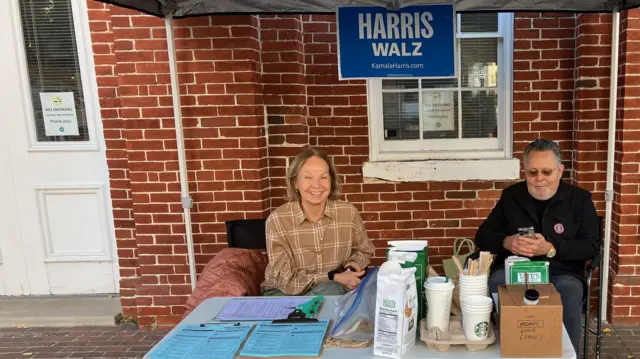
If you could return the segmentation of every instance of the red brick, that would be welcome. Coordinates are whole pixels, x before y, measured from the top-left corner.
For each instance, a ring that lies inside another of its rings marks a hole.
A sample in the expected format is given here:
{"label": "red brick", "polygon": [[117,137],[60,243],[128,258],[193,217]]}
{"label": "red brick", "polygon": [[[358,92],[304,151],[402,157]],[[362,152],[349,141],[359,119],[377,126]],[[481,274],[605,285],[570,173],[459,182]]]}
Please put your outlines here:
{"label": "red brick", "polygon": [[449,199],[459,199],[463,198],[465,199],[476,198],[476,194],[477,195],[475,191],[448,191],[446,194],[446,198]]}
{"label": "red brick", "polygon": [[434,209],[453,209],[462,208],[463,204],[463,202],[458,200],[448,200],[444,201],[432,201],[431,204],[431,208]]}
{"label": "red brick", "polygon": [[457,220],[430,220],[429,223],[429,227],[432,228],[450,228],[459,227],[461,221]]}
{"label": "red brick", "polygon": [[514,32],[514,38],[517,39],[537,39],[541,38],[540,34],[540,30],[534,29],[524,29],[516,28]]}
{"label": "red brick", "polygon": [[127,39],[151,39],[151,33],[150,29],[144,28],[132,28],[128,29],[124,28],[122,29],[118,29],[113,32],[118,38]]}

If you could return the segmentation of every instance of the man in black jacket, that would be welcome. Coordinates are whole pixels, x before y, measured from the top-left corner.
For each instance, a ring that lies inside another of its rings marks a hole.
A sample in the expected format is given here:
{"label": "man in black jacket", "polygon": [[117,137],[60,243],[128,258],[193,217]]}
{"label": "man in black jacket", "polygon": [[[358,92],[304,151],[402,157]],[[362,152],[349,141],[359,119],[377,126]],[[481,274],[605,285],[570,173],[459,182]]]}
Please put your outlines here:
{"label": "man in black jacket", "polygon": [[[581,188],[566,183],[561,180],[564,167],[561,162],[560,147],[554,142],[547,139],[538,139],[529,144],[524,152],[523,161],[526,180],[515,184],[503,190],[501,197],[487,218],[479,228],[475,237],[477,245],[482,251],[489,251],[497,256],[489,281],[489,288],[492,294],[497,292],[497,286],[505,284],[504,261],[511,254],[530,258],[532,261],[541,260],[550,262],[550,280],[561,295],[563,307],[563,321],[577,354],[579,355],[583,301],[585,262],[596,254],[600,246],[598,218],[589,192]],[[532,226],[535,230],[535,239],[518,234],[518,228]]]}

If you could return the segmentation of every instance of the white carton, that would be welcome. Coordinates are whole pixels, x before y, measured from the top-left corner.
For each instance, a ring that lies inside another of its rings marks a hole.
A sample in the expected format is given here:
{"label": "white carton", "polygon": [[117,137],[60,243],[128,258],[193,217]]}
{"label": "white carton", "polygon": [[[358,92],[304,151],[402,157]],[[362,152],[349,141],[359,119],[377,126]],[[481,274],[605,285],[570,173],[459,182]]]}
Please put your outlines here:
{"label": "white carton", "polygon": [[522,257],[514,255],[507,257],[504,262],[505,264],[504,269],[505,267],[505,284],[509,285],[510,284],[510,268],[513,263],[518,262],[526,261],[530,261],[530,259],[526,257]]}
{"label": "white carton", "polygon": [[391,260],[384,263],[378,271],[374,338],[374,355],[395,358],[400,358],[415,346],[416,334],[418,323],[417,318],[418,306],[417,291],[415,277],[415,267],[407,268],[402,268],[399,261]]}

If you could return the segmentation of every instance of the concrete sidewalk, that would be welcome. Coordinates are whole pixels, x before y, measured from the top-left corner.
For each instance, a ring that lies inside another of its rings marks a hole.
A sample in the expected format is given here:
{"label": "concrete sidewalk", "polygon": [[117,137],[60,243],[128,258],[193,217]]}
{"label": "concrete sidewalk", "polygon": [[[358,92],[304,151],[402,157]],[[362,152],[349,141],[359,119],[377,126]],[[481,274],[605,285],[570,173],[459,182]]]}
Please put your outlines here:
{"label": "concrete sidewalk", "polygon": [[41,297],[7,298],[0,299],[0,328],[21,326],[28,327],[70,327],[91,325],[96,326],[105,326],[114,325],[114,317],[121,312],[120,298],[116,296],[100,297]]}
{"label": "concrete sidewalk", "polygon": [[[604,328],[604,337],[602,338],[601,353],[601,358],[615,358],[619,359],[632,358],[640,358],[640,326],[616,326],[612,327],[608,326]],[[595,342],[595,335],[591,335],[589,340],[590,350],[590,357],[594,358]]]}
{"label": "concrete sidewalk", "polygon": [[[136,331],[124,330],[114,326],[101,326],[97,327],[49,328],[0,328],[0,359],[55,358],[141,358],[167,333],[163,331]],[[636,357],[640,359],[640,326],[632,327],[605,327],[605,335],[602,342],[601,359],[627,359]],[[594,358],[593,352],[595,344],[595,339],[593,335],[590,341],[592,347],[590,357]]]}

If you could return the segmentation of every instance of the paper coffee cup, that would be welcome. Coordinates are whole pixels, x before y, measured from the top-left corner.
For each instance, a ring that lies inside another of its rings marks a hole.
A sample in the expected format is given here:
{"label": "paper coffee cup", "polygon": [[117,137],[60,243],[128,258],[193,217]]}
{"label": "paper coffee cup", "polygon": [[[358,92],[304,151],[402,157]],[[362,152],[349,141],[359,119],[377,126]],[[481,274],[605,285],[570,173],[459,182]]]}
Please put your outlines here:
{"label": "paper coffee cup", "polygon": [[494,301],[490,298],[485,296],[472,296],[467,298],[468,300],[468,304],[472,306],[481,306],[479,307],[492,306]]}
{"label": "paper coffee cup", "polygon": [[466,339],[470,341],[478,341],[486,339],[488,336],[491,324],[490,320],[491,310],[481,311],[471,311],[463,309],[462,313],[463,317],[463,328],[465,335]]}
{"label": "paper coffee cup", "polygon": [[470,288],[461,285],[459,291],[459,298],[461,303],[461,305],[464,300],[464,298],[471,296],[481,296],[488,297],[488,287]]}
{"label": "paper coffee cup", "polygon": [[460,288],[460,293],[471,294],[483,295],[486,296],[488,291],[488,287],[471,288],[461,287]]}
{"label": "paper coffee cup", "polygon": [[467,289],[463,290],[461,289],[459,293],[460,293],[460,296],[468,296],[472,295],[483,296],[488,296],[488,289],[486,288],[484,289],[475,290]]}
{"label": "paper coffee cup", "polygon": [[454,285],[452,281],[442,277],[430,277],[425,283],[425,294],[428,308],[426,321],[428,330],[437,326],[442,332],[448,332],[449,328],[450,316]]}
{"label": "paper coffee cup", "polygon": [[476,282],[477,281],[487,281],[488,279],[488,274],[478,275],[472,275],[460,274],[459,276],[459,280],[462,281],[472,281]]}

